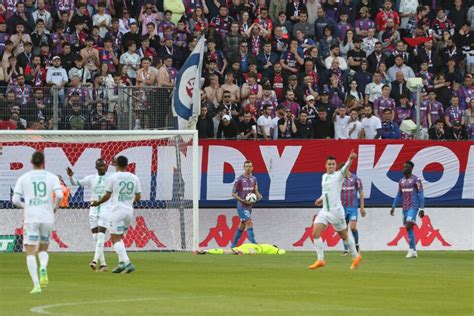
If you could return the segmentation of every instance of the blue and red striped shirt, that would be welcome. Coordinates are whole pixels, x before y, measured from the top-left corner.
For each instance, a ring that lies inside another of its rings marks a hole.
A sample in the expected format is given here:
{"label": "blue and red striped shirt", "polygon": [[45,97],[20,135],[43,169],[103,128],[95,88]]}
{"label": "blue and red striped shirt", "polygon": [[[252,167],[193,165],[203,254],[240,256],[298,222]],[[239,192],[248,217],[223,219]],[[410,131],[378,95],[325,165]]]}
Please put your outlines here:
{"label": "blue and red striped shirt", "polygon": [[461,87],[460,87],[457,93],[458,93],[458,95],[460,103],[459,105],[461,109],[465,110],[465,109],[469,108],[469,105],[470,99],[474,98],[474,88],[473,86],[469,87],[463,86]]}
{"label": "blue and red striped shirt", "polygon": [[374,100],[374,111],[381,120],[383,117],[383,111],[386,109],[390,109],[394,111],[396,107],[396,105],[395,101],[391,98],[385,98],[382,96]]}
{"label": "blue and red striped shirt", "polygon": [[445,112],[445,117],[448,117],[451,124],[455,124],[453,123],[456,121],[462,122],[461,121],[464,114],[463,110],[459,107],[453,106],[451,106],[447,108]]}
{"label": "blue and red striped shirt", "polygon": [[375,28],[375,23],[373,20],[367,19],[358,19],[355,23],[355,27],[360,29],[362,31],[368,31],[370,27],[371,28]]}
{"label": "blue and red striped shirt", "polygon": [[[248,177],[241,175],[235,180],[232,192],[237,194],[237,195],[243,199],[245,199],[248,194],[251,193],[256,193],[257,180],[255,176],[251,175],[252,176]],[[237,201],[237,208],[240,209],[250,209],[253,207],[246,205],[242,205],[244,204],[239,201]]]}
{"label": "blue and red striped shirt", "polygon": [[426,105],[428,111],[428,115],[432,118],[431,119],[432,124],[436,123],[435,122],[443,117],[444,113],[443,105],[440,102],[436,101],[434,103],[430,103],[429,99],[425,101],[423,101],[424,105]]}
{"label": "blue and red striped shirt", "polygon": [[422,184],[421,179],[414,175],[412,175],[408,178],[404,177],[399,180],[399,187],[398,192],[392,204],[392,208],[396,207],[400,199],[402,199],[402,209],[405,211],[413,208],[417,209],[420,208],[424,208],[424,197],[423,188]]}
{"label": "blue and red striped shirt", "polygon": [[359,208],[359,203],[358,192],[362,192],[362,183],[360,178],[356,174],[352,174],[348,177],[345,177],[344,180],[341,192],[341,201],[344,208]]}
{"label": "blue and red striped shirt", "polygon": [[411,107],[400,107],[402,106],[395,108],[395,122],[399,125],[401,124],[403,120],[408,119],[412,119],[413,115],[413,108]]}

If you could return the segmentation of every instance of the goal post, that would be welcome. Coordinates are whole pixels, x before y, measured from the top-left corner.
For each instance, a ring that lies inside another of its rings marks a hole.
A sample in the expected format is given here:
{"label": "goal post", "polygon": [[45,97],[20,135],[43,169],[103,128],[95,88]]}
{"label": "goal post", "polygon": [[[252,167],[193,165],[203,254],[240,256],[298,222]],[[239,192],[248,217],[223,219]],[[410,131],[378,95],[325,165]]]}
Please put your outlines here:
{"label": "goal post", "polygon": [[0,212],[2,218],[0,225],[0,236],[15,236],[15,251],[21,251],[22,240],[23,212],[14,208],[11,202],[14,185],[21,175],[32,169],[30,161],[31,155],[36,149],[45,153],[45,169],[61,177],[69,194],[69,201],[56,214],[56,225],[50,248],[57,251],[93,251],[93,245],[89,221],[90,188],[73,186],[65,170],[70,166],[78,179],[97,173],[94,162],[99,158],[104,159],[108,165],[108,173],[115,173],[115,168],[110,164],[114,156],[123,155],[129,159],[129,170],[137,175],[140,180],[142,188],[142,200],[137,203],[134,215],[135,219],[124,238],[124,242],[129,250],[146,251],[189,251],[198,249],[199,239],[199,156],[197,131],[185,130],[139,130],[135,131],[1,131],[0,136]]}

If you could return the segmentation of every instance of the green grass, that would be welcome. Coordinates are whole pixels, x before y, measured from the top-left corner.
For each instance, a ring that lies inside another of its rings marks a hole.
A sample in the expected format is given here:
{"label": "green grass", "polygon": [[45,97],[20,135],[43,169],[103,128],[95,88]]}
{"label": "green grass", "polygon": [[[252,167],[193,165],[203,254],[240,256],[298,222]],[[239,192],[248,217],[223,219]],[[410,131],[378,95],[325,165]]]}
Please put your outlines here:
{"label": "green grass", "polygon": [[[29,295],[32,285],[27,271],[24,254],[0,254],[0,315],[33,315],[31,308],[47,305],[51,307],[36,310],[44,315],[204,315],[378,315],[473,315],[473,252],[421,252],[418,260],[406,260],[402,252],[367,252],[358,271],[349,271],[350,259],[334,252],[327,254],[327,266],[317,271],[308,270],[307,266],[314,261],[314,253],[293,253],[281,256],[196,256],[186,253],[131,253],[130,256],[138,271],[128,275],[94,272],[87,266],[92,254],[74,254],[54,253],[50,255],[49,276],[50,284],[41,295]],[[115,254],[107,253],[110,268],[116,261]]]}

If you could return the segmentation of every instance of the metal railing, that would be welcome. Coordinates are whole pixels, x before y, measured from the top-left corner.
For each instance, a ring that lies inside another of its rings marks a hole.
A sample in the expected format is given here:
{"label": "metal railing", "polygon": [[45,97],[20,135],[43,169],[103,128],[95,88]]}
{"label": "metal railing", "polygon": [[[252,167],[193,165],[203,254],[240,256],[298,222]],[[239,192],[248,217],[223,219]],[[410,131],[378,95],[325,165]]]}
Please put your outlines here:
{"label": "metal railing", "polygon": [[8,87],[0,87],[0,109],[3,115],[3,119],[9,119],[17,124],[18,129],[74,130],[126,130],[149,129],[174,129],[174,121],[171,108],[171,101],[173,89],[156,87],[109,87],[104,85],[99,87],[66,87],[62,88],[50,87],[43,87],[37,88],[12,86]]}

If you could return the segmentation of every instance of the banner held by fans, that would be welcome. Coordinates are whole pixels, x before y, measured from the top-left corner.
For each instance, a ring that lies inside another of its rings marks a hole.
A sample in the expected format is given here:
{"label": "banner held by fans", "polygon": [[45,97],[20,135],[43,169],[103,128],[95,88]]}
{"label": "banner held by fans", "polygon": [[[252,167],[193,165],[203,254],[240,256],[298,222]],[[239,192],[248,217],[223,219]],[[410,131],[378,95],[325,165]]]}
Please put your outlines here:
{"label": "banner held by fans", "polygon": [[195,129],[195,128],[200,110],[201,92],[201,80],[202,66],[204,54],[204,49],[205,37],[202,36],[193,51],[184,64],[178,73],[173,98],[173,115],[177,117],[178,125],[178,129]]}

